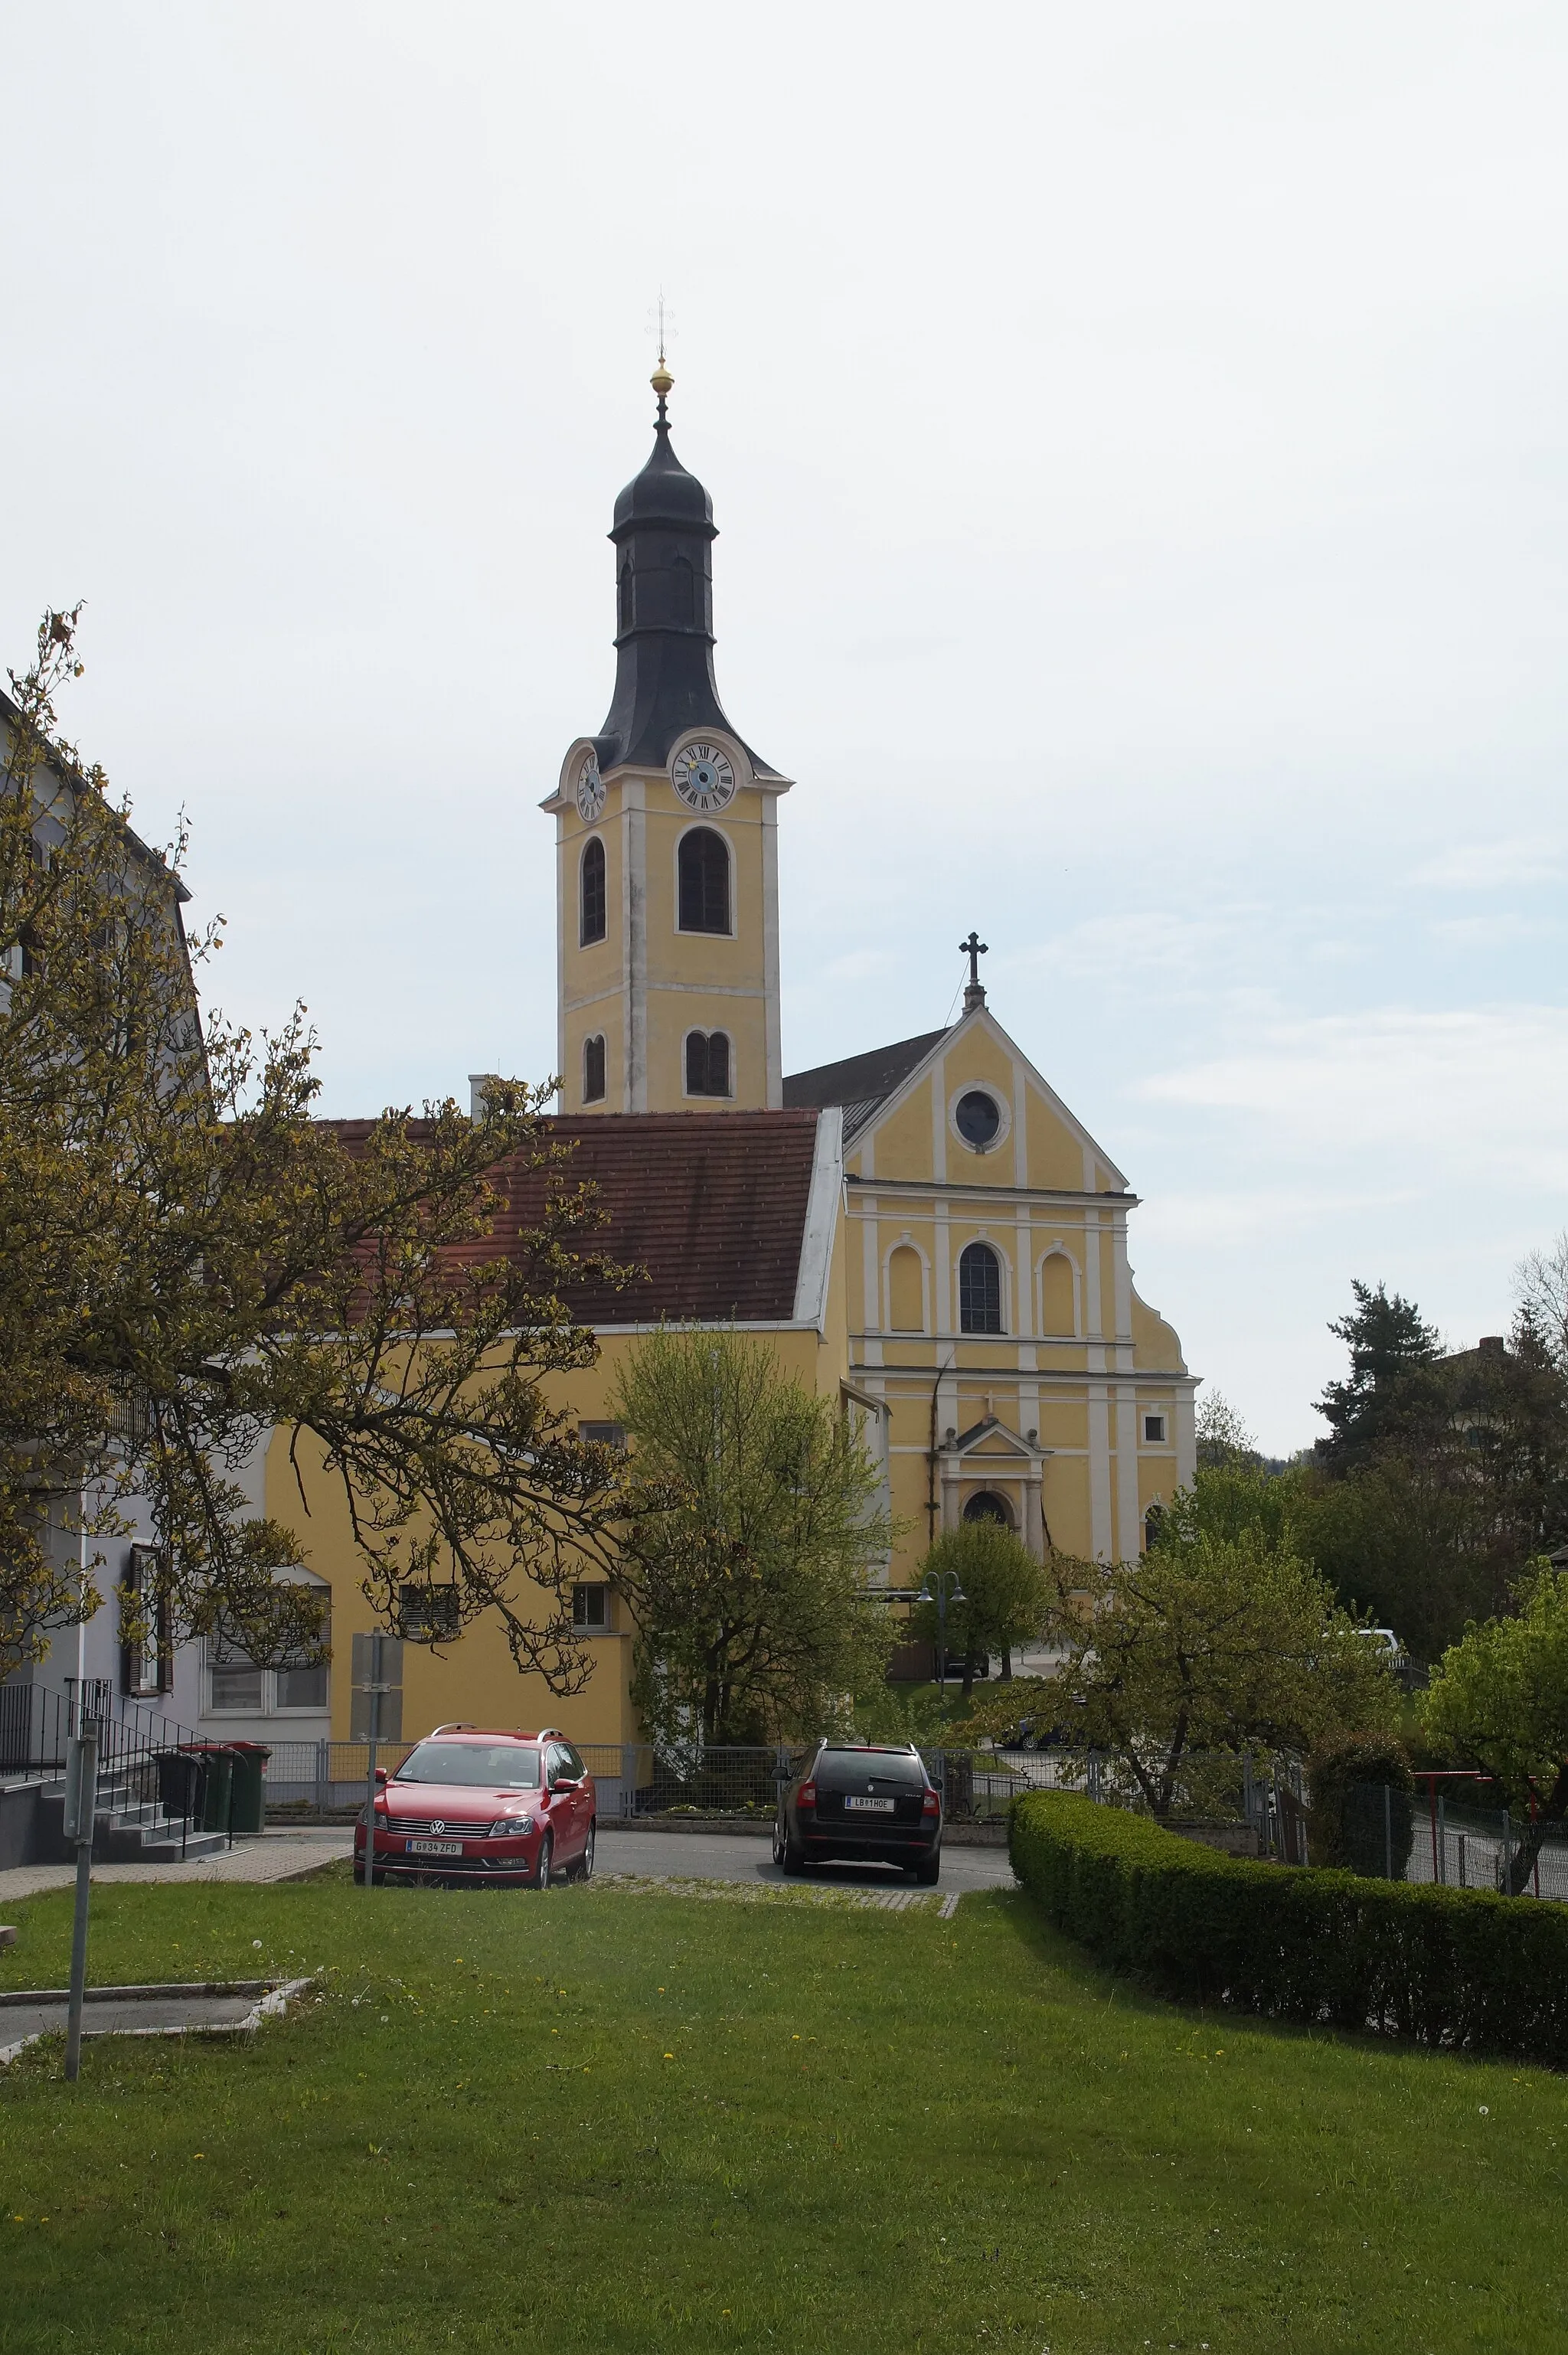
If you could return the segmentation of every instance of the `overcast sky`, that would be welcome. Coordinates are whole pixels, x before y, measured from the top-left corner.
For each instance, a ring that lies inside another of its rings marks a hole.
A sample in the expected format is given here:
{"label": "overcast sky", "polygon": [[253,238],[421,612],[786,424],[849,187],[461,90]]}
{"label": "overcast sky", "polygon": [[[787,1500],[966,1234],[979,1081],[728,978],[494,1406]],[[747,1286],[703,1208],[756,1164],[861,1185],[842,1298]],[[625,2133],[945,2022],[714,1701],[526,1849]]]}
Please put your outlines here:
{"label": "overcast sky", "polygon": [[797,784],[781,812],[786,1070],[932,1028],[949,1013],[974,923],[995,1011],[1133,1179],[1137,1283],[1271,1449],[1307,1442],[1352,1275],[1387,1278],[1461,1344],[1508,1323],[1513,1263],[1568,1221],[1563,639],[1568,513],[1568,16],[1560,5],[594,5],[5,4],[0,653],[19,666],[41,607],[86,598],[86,673],[67,718],[158,839],[188,810],[197,916],[226,913],[225,1004],[258,1021],[304,997],[324,1036],[325,1108],[344,1114],[464,1090],[473,1069],[545,1076],[553,1057],[553,832],[539,810],[570,740],[602,724],[613,677],[612,500],[650,445],[648,314],[662,284],[674,309],[675,444],[714,496],[719,682],[732,722]]}

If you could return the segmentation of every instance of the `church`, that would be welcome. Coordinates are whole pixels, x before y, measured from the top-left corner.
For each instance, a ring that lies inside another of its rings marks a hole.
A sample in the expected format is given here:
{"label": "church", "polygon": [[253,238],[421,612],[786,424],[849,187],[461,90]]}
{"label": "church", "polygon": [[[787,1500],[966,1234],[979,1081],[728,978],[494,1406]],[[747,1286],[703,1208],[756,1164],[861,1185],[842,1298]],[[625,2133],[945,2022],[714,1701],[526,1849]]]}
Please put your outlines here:
{"label": "church", "polygon": [[[1119,1561],[1142,1550],[1147,1512],[1194,1476],[1193,1390],[1176,1333],[1135,1291],[1127,1256],[1131,1184],[989,1007],[973,932],[961,1018],[883,1046],[847,1038],[842,1060],[786,1074],[781,1021],[778,834],[793,783],[731,724],[715,686],[712,501],[674,453],[661,358],[653,451],[613,506],[616,678],[603,726],[570,744],[543,809],[555,826],[560,1135],[574,1144],[573,1173],[596,1183],[606,1221],[593,1246],[645,1272],[629,1289],[571,1304],[599,1339],[598,1365],[561,1380],[560,1403],[592,1437],[613,1437],[605,1402],[626,1347],[660,1321],[731,1325],[766,1338],[784,1369],[855,1420],[904,1536],[879,1573],[893,1594],[911,1591],[931,1539],[969,1516],[1005,1520],[1029,1545]],[[286,1433],[277,1433],[250,1472],[255,1506],[298,1528],[315,1574],[330,1589],[335,1666],[309,1685],[230,1659],[209,1660],[199,1674],[202,1732],[320,1741],[357,1733],[347,1668],[350,1635],[369,1625],[347,1522],[331,1483],[313,1483],[307,1517]],[[407,1646],[397,1729],[407,1739],[445,1720],[559,1724],[579,1742],[628,1742],[639,1735],[628,1697],[631,1635],[608,1588],[584,1585],[573,1614],[595,1657],[588,1688],[566,1702],[517,1671],[499,1630],[482,1622],[441,1649]]]}

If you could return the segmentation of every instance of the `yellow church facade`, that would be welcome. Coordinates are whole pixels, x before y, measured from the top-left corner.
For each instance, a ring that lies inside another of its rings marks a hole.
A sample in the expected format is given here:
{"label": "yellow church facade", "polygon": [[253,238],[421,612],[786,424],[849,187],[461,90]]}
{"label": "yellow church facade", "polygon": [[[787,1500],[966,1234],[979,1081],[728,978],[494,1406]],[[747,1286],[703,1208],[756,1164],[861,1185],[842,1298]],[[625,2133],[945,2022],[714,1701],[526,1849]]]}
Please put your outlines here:
{"label": "yellow church facade", "polygon": [[[1142,1550],[1147,1510],[1193,1476],[1193,1391],[1175,1331],[1136,1293],[1128,1261],[1129,1182],[988,1007],[971,934],[969,986],[955,1025],[786,1076],[781,1032],[777,833],[791,783],[741,738],[720,705],[712,665],[711,503],[671,447],[662,363],[654,453],[615,504],[617,682],[604,726],[571,745],[543,809],[556,828],[559,1128],[600,1190],[608,1223],[595,1245],[647,1273],[594,1316],[599,1363],[560,1382],[556,1403],[602,1436],[617,1368],[640,1334],[661,1321],[730,1325],[765,1337],[782,1368],[851,1415],[879,1463],[901,1536],[877,1576],[894,1596],[911,1592],[933,1536],[976,1514],[1005,1519],[1037,1554],[1051,1546],[1114,1561]],[[580,1742],[635,1741],[628,1691],[632,1632],[588,1572],[576,1606],[595,1672],[582,1694],[562,1700],[516,1670],[499,1630],[481,1623],[448,1646],[404,1648],[403,1737],[451,1720],[560,1727]],[[370,1624],[344,1510],[305,1466],[306,1515],[285,1435],[276,1435],[258,1467],[267,1511],[300,1529],[315,1572],[331,1589],[335,1661],[347,1663],[351,1633]],[[339,1664],[331,1675],[331,1734],[353,1731],[349,1679]]]}

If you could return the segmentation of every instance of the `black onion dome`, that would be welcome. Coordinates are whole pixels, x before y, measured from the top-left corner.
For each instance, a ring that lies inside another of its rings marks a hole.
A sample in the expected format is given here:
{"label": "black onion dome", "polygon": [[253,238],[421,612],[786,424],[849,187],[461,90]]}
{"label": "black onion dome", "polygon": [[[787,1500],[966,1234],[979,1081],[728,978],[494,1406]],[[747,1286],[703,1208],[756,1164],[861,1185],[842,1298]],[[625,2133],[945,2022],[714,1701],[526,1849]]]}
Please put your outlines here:
{"label": "black onion dome", "polygon": [[[661,396],[654,447],[645,465],[617,496],[610,538],[616,547],[617,671],[611,709],[595,741],[602,771],[624,763],[663,767],[677,739],[689,730],[714,728],[737,735],[720,703],[713,668],[711,552],[716,534],[710,498],[701,483],[681,465],[672,448],[663,399],[670,382],[662,364],[654,384]],[[759,774],[776,774],[746,747]]]}
{"label": "black onion dome", "polygon": [[614,506],[613,539],[633,524],[661,523],[706,530],[709,537],[715,536],[710,496],[699,480],[681,465],[674,452],[667,421],[659,421],[654,448],[643,470],[620,492]]}

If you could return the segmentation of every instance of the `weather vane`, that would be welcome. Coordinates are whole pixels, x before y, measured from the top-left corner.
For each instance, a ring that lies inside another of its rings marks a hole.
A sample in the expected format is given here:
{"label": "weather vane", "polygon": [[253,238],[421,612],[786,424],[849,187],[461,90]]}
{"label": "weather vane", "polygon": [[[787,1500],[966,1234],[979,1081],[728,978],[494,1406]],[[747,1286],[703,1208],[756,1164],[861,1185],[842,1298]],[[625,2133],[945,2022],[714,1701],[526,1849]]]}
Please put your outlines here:
{"label": "weather vane", "polygon": [[667,310],[663,291],[661,287],[656,306],[648,312],[649,332],[656,332],[658,350],[657,363],[651,382],[658,399],[658,423],[662,427],[666,424],[667,395],[673,385],[673,377],[667,366],[666,355],[667,340],[673,337],[676,331],[673,313]]}

